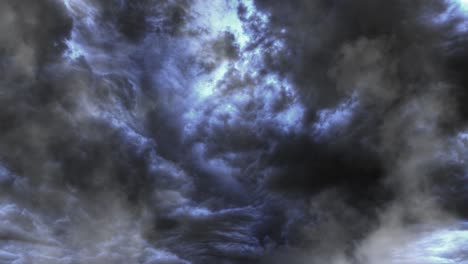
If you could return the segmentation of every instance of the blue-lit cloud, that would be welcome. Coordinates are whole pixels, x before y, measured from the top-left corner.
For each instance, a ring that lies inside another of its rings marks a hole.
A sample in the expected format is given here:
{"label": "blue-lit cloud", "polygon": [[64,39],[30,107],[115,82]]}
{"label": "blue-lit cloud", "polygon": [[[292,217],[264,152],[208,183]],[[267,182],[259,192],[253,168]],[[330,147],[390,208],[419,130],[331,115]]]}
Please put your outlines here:
{"label": "blue-lit cloud", "polygon": [[468,258],[463,250],[468,244],[465,224],[455,224],[465,219],[467,150],[466,119],[466,54],[463,35],[467,9],[465,1],[309,1],[215,0],[130,1],[72,0],[19,1],[5,0],[0,7],[0,67],[4,73],[0,81],[0,263],[141,263],[148,264],[171,263],[335,263],[462,263]]}

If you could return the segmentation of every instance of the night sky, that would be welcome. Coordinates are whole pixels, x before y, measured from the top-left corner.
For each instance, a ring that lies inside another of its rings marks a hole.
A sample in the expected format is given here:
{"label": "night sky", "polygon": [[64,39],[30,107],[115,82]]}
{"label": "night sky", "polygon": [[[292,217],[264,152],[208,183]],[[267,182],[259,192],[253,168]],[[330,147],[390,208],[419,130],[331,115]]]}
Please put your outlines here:
{"label": "night sky", "polygon": [[0,264],[419,264],[468,264],[468,1],[451,0],[0,0]]}

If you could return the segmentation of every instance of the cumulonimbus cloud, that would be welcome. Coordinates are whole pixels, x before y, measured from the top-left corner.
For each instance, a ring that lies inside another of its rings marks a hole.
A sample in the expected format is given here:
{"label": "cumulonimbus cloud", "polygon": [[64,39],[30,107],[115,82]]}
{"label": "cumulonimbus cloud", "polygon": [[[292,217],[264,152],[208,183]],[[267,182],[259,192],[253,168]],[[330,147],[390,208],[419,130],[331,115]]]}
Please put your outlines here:
{"label": "cumulonimbus cloud", "polygon": [[467,87],[466,12],[461,1],[431,0],[397,1],[272,1],[254,0],[224,1],[174,0],[170,1],[30,0],[0,2],[0,197],[0,262],[9,263],[340,263],[461,263],[466,260],[465,194]]}

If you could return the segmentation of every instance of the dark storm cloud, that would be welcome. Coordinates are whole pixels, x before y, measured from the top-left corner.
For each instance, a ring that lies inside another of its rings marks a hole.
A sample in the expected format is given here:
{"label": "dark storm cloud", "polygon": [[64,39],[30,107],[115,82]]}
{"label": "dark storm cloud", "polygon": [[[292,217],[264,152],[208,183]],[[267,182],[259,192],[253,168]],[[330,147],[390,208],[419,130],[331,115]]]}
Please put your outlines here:
{"label": "dark storm cloud", "polygon": [[[458,18],[454,17],[441,24],[435,24],[434,17],[448,9],[448,4],[442,1],[348,1],[296,1],[288,3],[256,1],[259,7],[271,13],[271,21],[265,35],[265,39],[272,35],[283,40],[285,47],[273,58],[266,52],[264,56],[266,71],[276,71],[292,80],[299,90],[301,100],[307,111],[305,125],[319,121],[319,110],[324,107],[336,107],[348,97],[357,96],[359,103],[346,133],[338,138],[332,138],[328,140],[329,147],[318,147],[329,151],[338,148],[338,154],[356,159],[356,168],[363,168],[356,157],[367,154],[374,157],[386,154],[382,145],[389,144],[399,149],[403,143],[397,143],[398,138],[411,139],[413,135],[392,135],[393,139],[384,139],[381,133],[386,133],[386,127],[391,127],[388,117],[407,108],[414,101],[423,101],[425,97],[433,95],[448,103],[427,100],[420,103],[429,109],[420,115],[444,115],[443,119],[434,116],[434,122],[443,125],[456,121],[453,112],[458,104],[453,96],[460,81],[447,74],[447,51],[441,48],[454,33]],[[386,157],[381,161],[367,157],[363,159],[364,163],[374,163],[368,167],[385,167]],[[349,149],[351,154],[347,154],[343,149]],[[334,175],[344,175],[344,173],[330,173]],[[279,151],[279,153],[291,153],[288,151]],[[372,174],[379,176],[378,170]],[[298,159],[292,157],[291,162]]]}
{"label": "dark storm cloud", "polygon": [[[249,259],[257,257],[261,249],[252,226],[259,224],[260,214],[252,207],[228,209],[239,205],[238,198],[244,196],[227,185],[237,182],[214,161],[206,165],[207,161],[183,143],[181,116],[189,83],[184,74],[193,75],[183,61],[192,59],[185,53],[176,54],[182,48],[175,36],[183,30],[187,4],[171,2],[158,4],[147,1],[127,3],[116,2],[68,1],[63,4],[51,1],[42,4],[29,2],[5,3],[4,30],[14,28],[14,33],[3,42],[5,73],[2,77],[3,100],[1,152],[4,171],[2,210],[2,260],[28,264],[34,258],[35,263],[133,263],[187,263],[174,254],[198,263],[206,259],[222,258]],[[237,56],[233,36],[228,33],[211,44],[212,49],[220,52],[219,58]],[[214,183],[223,185],[228,194],[212,199],[207,188]],[[49,12],[47,21],[42,20],[45,10]],[[222,180],[215,174],[224,174]],[[206,203],[197,205],[200,200]]]}
{"label": "dark storm cloud", "polygon": [[[265,53],[266,71],[275,71],[289,78],[296,84],[307,112],[305,123],[321,122],[319,109],[323,107],[338,107],[346,98],[357,96],[359,104],[353,111],[353,115],[345,133],[323,139],[319,143],[307,136],[287,139],[283,145],[288,147],[278,147],[272,151],[273,164],[279,167],[279,171],[271,176],[274,188],[286,190],[307,190],[311,192],[339,186],[344,187],[342,199],[348,200],[347,205],[356,208],[363,203],[367,209],[381,208],[380,201],[385,201],[393,196],[411,200],[431,200],[434,196],[430,186],[440,184],[434,177],[446,161],[439,159],[447,151],[445,147],[454,135],[453,127],[465,127],[461,120],[463,104],[458,94],[464,94],[464,80],[456,73],[463,71],[463,51],[453,48],[451,39],[458,34],[465,34],[458,31],[459,15],[454,14],[442,23],[436,22],[436,18],[449,9],[449,2],[437,1],[317,1],[272,2],[256,1],[257,5],[271,14],[271,23],[263,38],[273,35],[284,40],[285,48],[273,57]],[[413,212],[411,208],[396,202],[390,217],[408,217],[419,222],[431,213],[437,214],[441,209],[429,202],[424,212]],[[405,226],[404,222],[397,224],[381,220],[382,230],[387,225]],[[372,256],[359,260],[370,264],[378,260]],[[456,176],[442,172],[447,177],[462,178],[463,174]],[[453,57],[452,52],[459,54],[459,61]],[[321,262],[311,256],[304,259]],[[351,197],[346,197],[346,190],[351,190]],[[345,234],[337,240],[350,238]],[[371,207],[366,201],[376,201]],[[298,263],[305,261],[298,257]],[[336,263],[344,261],[337,258]]]}
{"label": "dark storm cloud", "polygon": [[[6,175],[2,185],[2,223],[1,231],[2,249],[1,260],[19,263],[68,263],[72,261],[95,263],[123,261],[128,263],[140,258],[142,263],[153,263],[158,259],[179,263],[184,262],[169,253],[159,252],[147,244],[140,233],[145,218],[137,204],[128,205],[129,201],[136,202],[149,195],[144,189],[151,188],[150,174],[154,143],[135,132],[136,127],[120,120],[121,116],[116,117],[116,111],[134,111],[138,94],[134,91],[132,65],[128,65],[129,70],[127,76],[114,62],[100,60],[99,55],[108,55],[101,50],[111,47],[106,36],[93,36],[99,25],[89,30],[67,11],[66,6],[58,1],[2,1],[2,36],[1,45],[2,73],[1,80],[2,96],[2,134],[0,143],[2,167]],[[84,56],[72,62],[63,57],[67,42],[77,30],[83,36],[97,59],[88,61]],[[103,243],[111,243],[121,251],[112,257]],[[96,24],[106,22],[97,14]],[[109,28],[105,28],[101,33],[110,34]],[[116,225],[112,224],[113,219],[119,219]],[[113,47],[129,47],[124,44]],[[121,230],[123,237],[116,236]],[[108,71],[103,75],[96,72]]]}
{"label": "dark storm cloud", "polygon": [[2,49],[2,70],[4,73],[2,79],[4,81],[25,77],[35,78],[44,65],[59,56],[64,48],[63,39],[67,37],[70,31],[72,23],[66,14],[62,6],[57,6],[54,1],[44,1],[44,3],[34,3],[27,1],[3,1],[1,5],[2,19],[1,28],[2,36],[0,41]]}
{"label": "dark storm cloud", "polygon": [[0,208],[0,262],[33,263],[285,263],[393,263],[390,250],[419,238],[414,224],[441,226],[459,213],[466,198],[450,186],[464,184],[465,150],[465,64],[464,31],[460,31],[461,15],[440,17],[451,9],[448,1],[253,1],[234,2],[172,1],[62,1],[5,1],[0,4],[0,87],[0,186],[2,190]]}

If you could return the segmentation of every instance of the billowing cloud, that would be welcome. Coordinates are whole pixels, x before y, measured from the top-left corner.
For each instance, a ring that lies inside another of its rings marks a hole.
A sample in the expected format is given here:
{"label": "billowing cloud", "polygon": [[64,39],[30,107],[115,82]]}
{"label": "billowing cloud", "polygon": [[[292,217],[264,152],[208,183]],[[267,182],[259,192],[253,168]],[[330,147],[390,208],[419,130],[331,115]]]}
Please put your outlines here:
{"label": "billowing cloud", "polygon": [[431,0],[399,1],[303,1],[225,0],[117,1],[86,0],[8,1],[0,2],[0,161],[0,263],[334,263],[462,263],[467,260],[466,204],[467,86],[466,13],[463,1]]}

